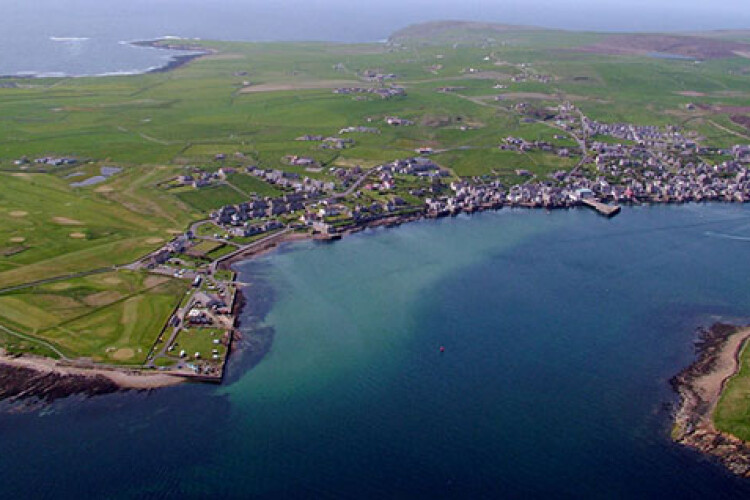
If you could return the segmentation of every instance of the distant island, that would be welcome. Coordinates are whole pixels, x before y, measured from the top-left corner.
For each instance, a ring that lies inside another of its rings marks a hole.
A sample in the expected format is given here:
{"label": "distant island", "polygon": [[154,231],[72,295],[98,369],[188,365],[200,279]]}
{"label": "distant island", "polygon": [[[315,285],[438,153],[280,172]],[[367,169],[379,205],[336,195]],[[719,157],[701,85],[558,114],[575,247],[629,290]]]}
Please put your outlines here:
{"label": "distant island", "polygon": [[[167,40],[136,42],[145,46],[185,51],[165,67],[143,75],[89,78],[5,78],[0,86],[0,110],[5,119],[0,155],[0,178],[5,188],[0,201],[0,397],[12,400],[34,397],[49,400],[75,393],[99,394],[127,388],[155,388],[186,380],[221,383],[227,361],[239,338],[238,319],[245,298],[231,264],[297,239],[335,240],[365,228],[507,207],[554,209],[589,208],[609,218],[626,206],[658,203],[747,202],[750,197],[750,32],[713,32],[689,34],[602,34],[450,21],[410,26],[378,44],[302,43],[255,43]],[[721,445],[732,442],[730,469],[747,475],[745,434],[732,424],[749,406],[730,391],[743,394],[747,373],[733,369],[719,377],[722,382],[737,372],[721,399],[713,377],[710,389],[701,389],[705,376],[725,367],[725,352],[740,353],[734,366],[747,362],[742,346],[748,336],[719,325],[708,332],[697,363],[674,380],[682,399],[675,434],[678,441],[713,453],[719,446],[705,445],[707,435]]]}

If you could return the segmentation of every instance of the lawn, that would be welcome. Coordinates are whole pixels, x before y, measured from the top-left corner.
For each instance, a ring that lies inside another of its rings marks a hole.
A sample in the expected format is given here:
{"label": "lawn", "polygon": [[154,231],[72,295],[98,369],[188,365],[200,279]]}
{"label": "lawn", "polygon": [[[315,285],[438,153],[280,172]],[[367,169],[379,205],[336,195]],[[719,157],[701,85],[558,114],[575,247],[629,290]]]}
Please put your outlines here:
{"label": "lawn", "polygon": [[196,244],[188,250],[187,254],[200,257],[206,257],[210,253],[216,250],[225,246],[224,243],[207,240],[203,240]]}
{"label": "lawn", "polygon": [[174,344],[174,349],[171,353],[172,356],[178,356],[181,350],[185,350],[188,358],[193,358],[196,353],[200,353],[202,359],[212,360],[212,352],[215,348],[219,352],[219,356],[223,359],[227,351],[226,347],[220,343],[214,345],[214,340],[222,338],[225,333],[223,329],[209,328],[195,328],[183,329],[178,336]]}
{"label": "lawn", "polygon": [[[180,228],[183,221],[176,219],[169,220],[157,200],[135,206],[132,197],[126,192],[116,193],[124,203],[118,203],[105,196],[113,193],[75,192],[66,182],[51,174],[0,173],[0,239],[0,258],[4,266],[0,268],[0,285],[8,286],[67,273],[129,262],[159,245],[169,237],[168,227]],[[149,212],[150,204],[153,208],[153,213]]]}
{"label": "lawn", "polygon": [[726,385],[715,411],[713,418],[717,429],[729,433],[746,441],[750,441],[750,351],[746,344],[741,356],[741,366],[739,372]]}
{"label": "lawn", "polygon": [[227,185],[216,185],[197,189],[188,188],[190,189],[175,194],[175,196],[188,205],[203,213],[207,213],[229,204],[237,204],[247,200],[247,197],[241,194]]}
{"label": "lawn", "polygon": [[50,283],[0,295],[0,324],[17,332],[48,341],[70,358],[87,357],[96,361],[132,364],[140,364],[190,284],[180,280],[133,271],[117,271]]}
{"label": "lawn", "polygon": [[248,174],[238,173],[228,175],[227,182],[238,188],[240,190],[250,195],[257,195],[263,197],[277,197],[284,193],[272,185]]}
{"label": "lawn", "polygon": [[534,151],[528,153],[509,151],[503,151],[498,148],[455,151],[434,155],[433,159],[441,165],[450,166],[455,174],[462,177],[487,175],[504,176],[513,175],[516,169],[523,169],[543,178],[548,174],[557,170],[568,170],[576,164],[577,159],[571,158],[561,158],[553,154]]}

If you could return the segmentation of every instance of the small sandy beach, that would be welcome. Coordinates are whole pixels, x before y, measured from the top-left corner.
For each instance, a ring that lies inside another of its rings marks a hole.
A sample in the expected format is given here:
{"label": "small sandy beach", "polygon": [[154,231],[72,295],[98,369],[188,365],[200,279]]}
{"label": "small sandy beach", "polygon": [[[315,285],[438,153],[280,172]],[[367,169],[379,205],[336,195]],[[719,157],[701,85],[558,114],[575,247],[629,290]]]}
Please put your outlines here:
{"label": "small sandy beach", "polygon": [[129,370],[125,367],[116,369],[109,369],[105,367],[96,367],[88,368],[73,366],[53,359],[30,356],[14,357],[0,351],[0,365],[12,368],[24,368],[37,373],[42,376],[52,374],[56,375],[60,378],[77,378],[81,384],[85,384],[85,379],[90,379],[102,377],[113,383],[121,389],[152,389],[176,385],[186,380],[182,377],[160,373],[151,373],[135,369]]}
{"label": "small sandy beach", "polygon": [[740,354],[745,344],[750,338],[750,327],[736,327],[729,325],[717,324],[702,332],[696,361],[671,380],[673,386],[680,396],[680,403],[674,416],[673,438],[677,442],[716,458],[735,474],[750,478],[750,445],[737,437],[718,431],[714,425],[712,417],[727,381],[736,374],[740,366]]}

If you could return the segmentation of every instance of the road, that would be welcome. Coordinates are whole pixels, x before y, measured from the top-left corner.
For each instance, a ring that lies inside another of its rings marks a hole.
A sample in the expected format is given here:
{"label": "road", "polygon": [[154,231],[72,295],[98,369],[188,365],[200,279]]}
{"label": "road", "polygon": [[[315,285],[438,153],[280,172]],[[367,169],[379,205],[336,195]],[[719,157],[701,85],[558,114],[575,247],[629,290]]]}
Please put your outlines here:
{"label": "road", "polygon": [[69,360],[64,354],[51,344],[43,340],[28,336],[24,334],[17,332],[11,330],[1,325],[0,326],[0,330],[1,330],[10,335],[41,345],[48,348],[60,356],[60,358],[64,360]]}
{"label": "road", "polygon": [[709,123],[715,127],[725,132],[744,139],[749,140],[750,140],[750,136],[745,135],[728,128],[712,120],[709,120]]}
{"label": "road", "polygon": [[292,228],[287,227],[280,231],[251,243],[243,246],[236,250],[213,261],[209,267],[209,274],[214,274],[219,264],[236,256],[254,248],[269,242],[292,231]]}
{"label": "road", "polygon": [[371,172],[370,170],[367,170],[344,192],[333,195],[333,199],[339,199],[344,198],[350,195],[367,179]]}
{"label": "road", "polygon": [[561,131],[572,137],[578,144],[581,149],[582,155],[581,159],[577,165],[567,173],[566,178],[568,178],[580,169],[586,162],[589,158],[589,153],[586,142],[586,133],[583,124],[585,116],[579,111],[581,122],[582,137],[580,137],[571,131],[565,129],[547,121],[537,120],[536,122]]}
{"label": "road", "polygon": [[111,267],[101,268],[93,270],[59,276],[22,284],[0,289],[0,294],[11,292],[24,289],[46,284],[55,282],[98,274],[114,271],[120,268],[127,268],[127,266],[113,266]]}
{"label": "road", "polygon": [[177,336],[182,329],[183,328],[182,321],[185,317],[185,311],[191,307],[193,302],[191,298],[184,308],[180,308],[173,316],[180,318],[180,325],[178,326],[172,327],[172,331],[168,339],[158,351],[159,352],[154,352],[150,358],[146,360],[145,367],[151,368],[155,368],[155,362],[157,359],[165,356],[169,347],[172,346]]}

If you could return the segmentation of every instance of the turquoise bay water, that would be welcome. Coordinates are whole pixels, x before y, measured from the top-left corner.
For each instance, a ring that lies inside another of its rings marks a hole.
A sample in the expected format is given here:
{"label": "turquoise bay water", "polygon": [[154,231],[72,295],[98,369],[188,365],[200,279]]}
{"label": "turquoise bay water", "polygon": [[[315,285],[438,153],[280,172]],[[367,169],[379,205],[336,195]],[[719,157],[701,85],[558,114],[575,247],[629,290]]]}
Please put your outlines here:
{"label": "turquoise bay water", "polygon": [[[33,413],[0,413],[1,491],[8,498],[56,498],[61,496],[130,497],[372,498],[623,497],[651,498],[748,497],[750,484],[731,477],[717,465],[669,442],[669,406],[675,399],[667,380],[693,359],[694,328],[717,320],[748,321],[750,303],[749,273],[750,207],[717,205],[628,209],[611,221],[582,210],[552,212],[507,210],[362,233],[332,244],[302,242],[239,266],[250,304],[244,316],[246,349],[233,356],[226,385],[219,387],[192,385],[145,394],[132,393],[90,399],[74,398]],[[270,351],[260,361],[252,340],[273,328]]]}

